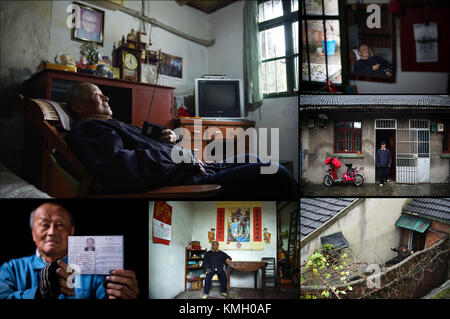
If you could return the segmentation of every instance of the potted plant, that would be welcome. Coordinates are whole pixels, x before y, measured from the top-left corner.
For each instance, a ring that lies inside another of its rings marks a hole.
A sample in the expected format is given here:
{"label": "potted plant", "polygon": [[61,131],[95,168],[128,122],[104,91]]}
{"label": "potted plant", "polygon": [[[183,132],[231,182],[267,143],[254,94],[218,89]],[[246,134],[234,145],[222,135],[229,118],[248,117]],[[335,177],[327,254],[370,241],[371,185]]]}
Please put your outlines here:
{"label": "potted plant", "polygon": [[96,70],[97,66],[99,53],[97,50],[97,45],[95,42],[91,41],[85,43],[81,45],[81,48],[80,53],[86,58],[89,70],[90,69]]}

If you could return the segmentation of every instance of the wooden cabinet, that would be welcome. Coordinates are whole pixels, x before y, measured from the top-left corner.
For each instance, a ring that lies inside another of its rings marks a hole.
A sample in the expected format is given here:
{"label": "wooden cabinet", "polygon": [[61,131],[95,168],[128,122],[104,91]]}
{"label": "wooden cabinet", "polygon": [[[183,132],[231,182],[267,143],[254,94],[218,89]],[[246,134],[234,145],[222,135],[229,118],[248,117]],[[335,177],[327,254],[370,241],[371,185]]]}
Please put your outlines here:
{"label": "wooden cabinet", "polygon": [[186,248],[185,257],[185,292],[188,287],[188,283],[191,283],[190,290],[198,290],[203,288],[203,282],[205,278],[204,273],[202,266],[204,256],[207,250],[198,250],[190,249]]}
{"label": "wooden cabinet", "polygon": [[[156,87],[154,100],[150,116],[150,121],[169,128],[174,128],[174,87],[156,86],[151,84],[134,82],[85,74],[53,70],[45,70],[34,74],[31,78],[24,82],[22,92],[25,96],[33,98],[41,98],[61,102],[66,102],[66,90],[78,82],[87,82],[97,85],[109,99],[109,104],[113,112],[113,117],[126,123],[130,123],[140,127],[147,118],[150,103],[153,93]],[[31,124],[27,124],[25,130],[25,142],[24,179],[54,197],[71,197],[75,195],[73,191],[50,160],[45,140]]]}
{"label": "wooden cabinet", "polygon": [[[210,143],[217,143],[217,146],[223,147],[223,153],[225,158],[227,148],[232,149],[234,155],[238,155],[242,153],[249,153],[250,137],[244,133],[247,129],[255,126],[255,122],[252,121],[208,120],[181,118],[183,119],[175,119],[175,126],[185,128],[188,132],[188,136],[183,136],[182,147],[188,149],[192,149],[197,157],[205,161],[213,160],[204,151],[209,144],[211,149],[215,146]],[[238,147],[237,142],[241,137],[245,143],[244,148],[240,150]],[[255,144],[258,141],[254,140]]]}

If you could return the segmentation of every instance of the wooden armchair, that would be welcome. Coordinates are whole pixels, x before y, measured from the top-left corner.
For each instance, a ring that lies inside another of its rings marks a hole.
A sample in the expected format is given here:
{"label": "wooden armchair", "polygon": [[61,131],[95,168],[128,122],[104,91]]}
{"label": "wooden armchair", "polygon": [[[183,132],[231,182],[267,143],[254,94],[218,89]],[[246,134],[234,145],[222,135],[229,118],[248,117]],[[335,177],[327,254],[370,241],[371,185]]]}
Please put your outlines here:
{"label": "wooden armchair", "polygon": [[221,185],[192,185],[172,186],[162,187],[154,190],[138,193],[111,194],[106,192],[100,184],[87,170],[69,148],[63,136],[68,133],[67,120],[64,124],[58,112],[65,114],[70,118],[63,105],[57,104],[60,109],[57,111],[52,103],[43,100],[27,98],[18,93],[18,103],[23,109],[27,117],[39,131],[42,134],[48,148],[49,156],[56,167],[76,193],[75,197],[125,198],[147,198],[152,199],[181,198],[203,198],[215,196],[221,192]]}

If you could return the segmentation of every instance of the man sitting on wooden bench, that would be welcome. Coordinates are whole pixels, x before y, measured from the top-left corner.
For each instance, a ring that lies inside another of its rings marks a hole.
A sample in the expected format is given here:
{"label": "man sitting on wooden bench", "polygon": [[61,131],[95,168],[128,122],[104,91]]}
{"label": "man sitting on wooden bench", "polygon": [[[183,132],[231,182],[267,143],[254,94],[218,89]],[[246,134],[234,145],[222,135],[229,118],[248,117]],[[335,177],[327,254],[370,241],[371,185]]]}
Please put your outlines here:
{"label": "man sitting on wooden bench", "polygon": [[[224,197],[246,197],[256,195],[269,199],[292,199],[297,198],[298,186],[287,169],[280,165],[276,173],[272,174],[260,174],[260,167],[275,164],[259,162],[249,164],[249,158],[253,155],[246,154],[246,163],[241,164],[234,161],[228,163],[206,164],[198,159],[190,152],[175,145],[177,138],[175,133],[169,129],[163,130],[159,140],[149,138],[141,134],[141,128],[113,119],[108,97],[105,96],[97,86],[89,83],[79,83],[68,90],[67,97],[68,102],[75,115],[77,122],[73,127],[67,137],[68,145],[93,176],[99,179],[103,186],[111,192],[136,192],[165,186],[211,184],[221,184]],[[191,157],[189,162],[174,163],[171,156],[174,147],[182,155]]]}

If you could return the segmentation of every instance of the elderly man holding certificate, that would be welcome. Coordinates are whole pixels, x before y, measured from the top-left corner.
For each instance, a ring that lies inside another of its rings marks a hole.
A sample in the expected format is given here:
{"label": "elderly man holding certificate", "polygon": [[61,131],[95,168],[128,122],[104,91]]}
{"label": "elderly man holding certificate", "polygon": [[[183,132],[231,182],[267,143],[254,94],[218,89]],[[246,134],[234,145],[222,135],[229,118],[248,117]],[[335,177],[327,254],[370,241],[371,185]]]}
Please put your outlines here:
{"label": "elderly man holding certificate", "polygon": [[109,275],[87,274],[76,275],[73,269],[68,266],[68,256],[69,236],[73,235],[75,231],[73,219],[69,212],[61,206],[53,203],[44,203],[37,208],[30,214],[30,224],[33,240],[36,246],[36,255],[9,260],[0,267],[0,298],[7,299],[135,299],[139,294],[138,283],[134,271],[119,269],[112,269]]}

